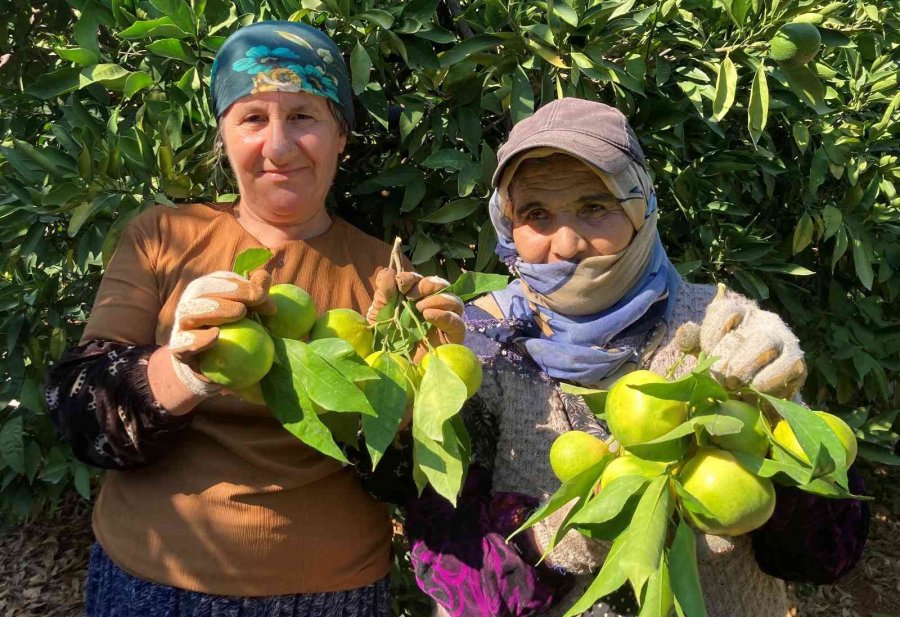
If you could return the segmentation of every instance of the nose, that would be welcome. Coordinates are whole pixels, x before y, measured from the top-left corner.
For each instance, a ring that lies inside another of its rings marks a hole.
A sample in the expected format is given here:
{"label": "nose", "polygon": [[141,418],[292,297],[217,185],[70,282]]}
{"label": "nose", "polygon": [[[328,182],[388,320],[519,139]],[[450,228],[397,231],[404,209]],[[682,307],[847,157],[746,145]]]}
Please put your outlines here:
{"label": "nose", "polygon": [[582,256],[588,250],[589,246],[588,242],[576,228],[570,225],[562,225],[557,229],[553,235],[550,248],[550,261],[571,261]]}
{"label": "nose", "polygon": [[276,166],[280,167],[289,162],[294,150],[295,145],[289,137],[287,124],[279,118],[274,118],[269,121],[262,151],[262,155]]}

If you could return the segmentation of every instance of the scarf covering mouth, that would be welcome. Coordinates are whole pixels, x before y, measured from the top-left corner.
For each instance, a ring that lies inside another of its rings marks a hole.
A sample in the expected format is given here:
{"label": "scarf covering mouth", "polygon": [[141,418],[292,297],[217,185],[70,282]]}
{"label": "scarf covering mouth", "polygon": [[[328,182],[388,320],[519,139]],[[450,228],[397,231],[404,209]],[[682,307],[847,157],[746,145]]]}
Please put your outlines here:
{"label": "scarf covering mouth", "polygon": [[210,86],[215,117],[220,118],[234,102],[243,97],[264,92],[303,92],[322,97],[335,103],[348,127],[353,128],[354,118],[349,74],[340,51],[334,42],[323,32],[307,24],[285,21],[266,21],[244,26],[229,36],[217,52],[211,72]]}
{"label": "scarf covering mouth", "polygon": [[[635,345],[615,344],[616,339],[644,334],[669,320],[681,279],[665,252],[657,228],[657,200],[649,175],[642,165],[633,161],[620,173],[611,176],[589,165],[621,204],[637,233],[627,247],[614,255],[587,258],[579,262],[526,263],[519,256],[512,235],[513,226],[508,186],[519,160],[512,163],[491,198],[489,206],[490,217],[498,238],[496,252],[517,278],[504,290],[491,294],[504,318],[517,325],[497,330],[495,336],[500,342],[514,342],[522,346],[541,368],[552,377],[586,385],[593,385],[614,374],[627,362],[638,360],[639,349]],[[543,148],[520,155],[529,158],[548,156],[562,150]]]}

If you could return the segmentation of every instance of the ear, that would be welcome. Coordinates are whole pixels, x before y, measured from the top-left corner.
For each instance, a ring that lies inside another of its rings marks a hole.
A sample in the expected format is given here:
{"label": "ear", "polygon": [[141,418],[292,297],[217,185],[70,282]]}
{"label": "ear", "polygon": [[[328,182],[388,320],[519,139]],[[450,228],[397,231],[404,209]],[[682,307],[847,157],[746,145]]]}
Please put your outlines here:
{"label": "ear", "polygon": [[339,136],[339,153],[343,153],[345,149],[348,137],[346,133],[341,132]]}

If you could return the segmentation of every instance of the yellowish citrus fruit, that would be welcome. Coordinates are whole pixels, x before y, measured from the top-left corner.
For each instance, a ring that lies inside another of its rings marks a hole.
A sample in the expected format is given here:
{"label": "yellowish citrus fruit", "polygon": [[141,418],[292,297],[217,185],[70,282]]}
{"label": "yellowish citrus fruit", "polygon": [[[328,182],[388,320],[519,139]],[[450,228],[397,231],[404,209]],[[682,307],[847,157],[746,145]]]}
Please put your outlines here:
{"label": "yellowish citrus fruit", "polygon": [[[628,386],[661,383],[667,383],[665,378],[647,370],[639,370],[627,374],[615,382],[609,391],[605,405],[605,416],[609,428],[622,447],[626,448],[651,441],[664,435],[688,419],[687,403],[656,398]],[[646,459],[661,460],[674,460],[683,456],[688,444],[688,437],[660,444],[641,450],[641,457]]]}
{"label": "yellowish citrus fruit", "polygon": [[312,297],[303,289],[292,284],[279,284],[270,288],[269,295],[276,305],[276,313],[262,318],[265,326],[273,336],[290,339],[300,340],[308,334],[316,320],[316,308]]}
{"label": "yellowish citrus fruit", "polygon": [[[854,462],[857,455],[857,441],[852,429],[840,417],[821,411],[815,411],[816,415],[823,419],[839,439],[844,448],[848,466]],[[782,419],[776,425],[773,434],[776,441],[808,464],[809,460],[803,451],[792,429],[786,420]]]}
{"label": "yellowish citrus fruit", "polygon": [[624,476],[635,475],[651,478],[659,475],[663,473],[668,465],[664,462],[656,461],[647,461],[631,455],[624,455],[618,457],[609,463],[605,469],[601,477],[600,488],[603,489],[611,482],[616,479]]}
{"label": "yellowish citrus fruit", "polygon": [[235,394],[239,396],[243,400],[247,402],[262,405],[266,404],[260,383],[258,382],[244,388],[233,390]]}
{"label": "yellowish citrus fruit", "polygon": [[274,360],[274,345],[270,336],[260,324],[248,318],[243,318],[239,321],[219,326],[219,335],[213,347],[199,354],[198,363],[201,373],[211,381],[231,389],[241,389],[246,388],[260,381],[269,372]]}
{"label": "yellowish citrus fruit", "polygon": [[351,309],[337,308],[325,312],[314,324],[310,333],[310,339],[315,340],[325,338],[340,338],[348,342],[362,359],[373,353],[374,335],[365,318],[359,313]]}
{"label": "yellowish citrus fruit", "polygon": [[715,448],[701,448],[685,464],[679,475],[679,479],[684,488],[706,508],[712,516],[708,517],[692,512],[686,508],[681,508],[684,515],[693,526],[708,534],[731,536],[744,534],[763,525],[772,515],[775,505],[775,492],[771,480],[755,475],[740,465],[731,453]]}
{"label": "yellowish citrus fruit", "polygon": [[552,470],[559,480],[564,483],[599,462],[608,452],[608,447],[602,440],[584,431],[573,430],[561,434],[554,440],[549,453],[549,459]]}
{"label": "yellowish citrus fruit", "polygon": [[756,407],[738,400],[728,400],[721,402],[706,414],[717,414],[738,419],[743,422],[743,426],[738,433],[714,436],[710,436],[710,442],[720,448],[731,451],[737,451],[764,457],[769,450],[769,440],[767,430],[768,423],[765,418]]}
{"label": "yellowish citrus fruit", "polygon": [[408,361],[405,357],[397,353],[382,350],[374,352],[365,358],[365,363],[378,371],[387,362],[393,361],[399,366],[406,379],[404,385],[406,389],[407,406],[411,406],[414,402],[415,392],[421,380],[421,376],[416,366]]}
{"label": "yellowish citrus fruit", "polygon": [[776,33],[770,42],[769,56],[778,63],[786,67],[796,67],[804,65],[814,59],[818,53],[821,45],[821,36],[817,27],[811,23],[801,22],[794,22],[783,25]]}
{"label": "yellowish citrus fruit", "polygon": [[420,362],[423,376],[429,365],[432,356],[436,354],[466,385],[467,399],[472,397],[480,388],[483,378],[483,372],[482,367],[476,355],[468,348],[460,344],[446,344],[437,347],[424,356]]}

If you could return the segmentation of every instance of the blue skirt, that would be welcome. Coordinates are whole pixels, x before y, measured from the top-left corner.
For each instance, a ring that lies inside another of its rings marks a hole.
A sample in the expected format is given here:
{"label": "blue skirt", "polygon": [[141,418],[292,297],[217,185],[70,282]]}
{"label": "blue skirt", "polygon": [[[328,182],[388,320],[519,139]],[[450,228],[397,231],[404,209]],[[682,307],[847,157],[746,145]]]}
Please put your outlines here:
{"label": "blue skirt", "polygon": [[127,573],[111,561],[99,544],[94,543],[86,583],[86,600],[85,617],[390,617],[390,593],[388,576],[368,586],[345,591],[260,597],[220,596],[185,590],[140,579]]}

